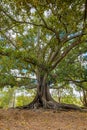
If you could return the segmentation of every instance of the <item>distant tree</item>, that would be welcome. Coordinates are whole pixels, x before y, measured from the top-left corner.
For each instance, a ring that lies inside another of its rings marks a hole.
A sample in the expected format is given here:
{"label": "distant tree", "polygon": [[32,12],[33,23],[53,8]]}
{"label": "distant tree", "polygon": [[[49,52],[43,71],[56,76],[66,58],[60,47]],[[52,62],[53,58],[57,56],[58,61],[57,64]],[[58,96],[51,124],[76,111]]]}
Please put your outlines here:
{"label": "distant tree", "polygon": [[0,99],[0,107],[5,108],[14,107],[14,103],[13,96],[15,87],[13,88],[12,88],[8,87],[10,88],[5,88],[0,90],[0,96],[1,94]]}
{"label": "distant tree", "polygon": [[[81,98],[81,100],[84,106],[85,105],[86,107],[87,97],[86,93],[87,89],[87,72],[86,74],[87,68],[87,64],[86,53],[81,54],[81,52],[75,50],[73,54],[73,52],[72,50],[63,62],[59,64],[58,68],[56,68],[56,77],[57,75],[56,80],[58,85],[59,81],[60,81],[64,84],[65,82],[65,85],[61,85],[64,87],[61,88],[65,89],[66,89],[67,84],[71,84],[71,85],[74,89],[75,90],[79,92],[80,91],[82,93]],[[60,88],[62,87],[59,87],[56,85],[58,89],[62,89]],[[77,53],[78,52],[80,53]]]}

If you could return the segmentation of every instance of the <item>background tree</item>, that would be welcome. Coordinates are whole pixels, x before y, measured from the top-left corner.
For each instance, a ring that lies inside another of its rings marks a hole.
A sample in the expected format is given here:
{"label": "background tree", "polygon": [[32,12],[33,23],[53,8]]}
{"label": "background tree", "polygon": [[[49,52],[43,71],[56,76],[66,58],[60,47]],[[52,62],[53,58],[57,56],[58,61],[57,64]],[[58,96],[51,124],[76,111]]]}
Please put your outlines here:
{"label": "background tree", "polygon": [[[87,90],[87,72],[86,74],[87,68],[87,58],[86,60],[87,55],[86,53],[82,54],[80,53],[82,52],[76,53],[79,51],[75,50],[74,49],[74,53],[72,50],[69,54],[66,58],[66,59],[63,60],[62,63],[59,64],[58,69],[57,67],[55,72],[56,78],[56,84],[55,86],[54,84],[54,89],[56,85],[56,90],[57,89],[62,89],[62,87],[65,91],[67,85],[71,85],[74,90],[76,90],[76,91],[81,93],[81,98],[84,106],[86,106],[87,98],[86,92]],[[64,84],[60,87],[57,86],[59,85],[57,84],[62,83]],[[60,80],[62,82],[59,82]]]}
{"label": "background tree", "polygon": [[[39,106],[47,108],[70,108],[70,106],[62,104],[59,104],[53,100],[49,92],[48,83],[50,74],[55,71],[56,67],[61,63],[64,58],[69,54],[71,50],[74,50],[81,46],[82,43],[85,47],[86,41],[87,32],[86,23],[87,7],[86,9],[87,0],[73,1],[67,1],[60,0],[56,1],[46,0],[42,1],[38,0],[33,1],[11,0],[12,1],[7,0],[3,0],[3,2],[1,2],[1,8],[0,6],[1,14],[1,28],[0,30],[1,36],[4,40],[0,46],[0,59],[1,64],[0,65],[1,81],[1,85],[7,85],[9,84],[13,86],[16,85],[14,84],[20,85],[22,80],[22,86],[24,82],[26,87],[31,81],[30,76],[31,73],[35,75],[37,80],[36,80],[35,84],[37,88],[37,94],[34,100],[31,104],[28,105],[28,107],[32,108],[35,106],[39,107]],[[17,77],[17,73],[16,75],[12,74],[11,70],[18,70],[19,75],[21,74],[21,77]],[[4,84],[2,78],[4,76],[6,77],[4,81]],[[71,108],[75,108],[72,105]],[[24,81],[26,78],[26,82]],[[20,80],[17,79],[19,78]]]}

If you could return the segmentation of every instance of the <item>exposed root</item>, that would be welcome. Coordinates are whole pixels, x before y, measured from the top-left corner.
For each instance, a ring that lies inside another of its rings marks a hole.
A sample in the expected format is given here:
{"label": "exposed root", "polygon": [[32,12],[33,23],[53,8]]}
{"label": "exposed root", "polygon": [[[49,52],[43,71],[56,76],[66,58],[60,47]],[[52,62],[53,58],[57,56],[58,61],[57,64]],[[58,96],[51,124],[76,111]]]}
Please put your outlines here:
{"label": "exposed root", "polygon": [[86,111],[87,111],[87,110],[84,110],[80,107],[76,105],[72,104],[59,103],[57,102],[53,99],[51,99],[53,98],[49,96],[48,98],[43,98],[45,97],[38,96],[38,94],[37,94],[33,101],[29,104],[24,106],[18,107],[16,108],[21,109],[37,109],[42,108],[47,109],[62,110],[67,110],[67,111],[71,110]]}
{"label": "exposed root", "polygon": [[62,104],[64,103],[61,104],[56,102],[50,101],[44,101],[43,103],[39,101],[39,99],[35,101],[34,101],[27,105],[19,107],[16,108],[21,109],[37,109],[41,108],[48,109],[61,110],[69,110],[67,111],[72,110],[85,111],[83,109],[76,105],[72,104]]}

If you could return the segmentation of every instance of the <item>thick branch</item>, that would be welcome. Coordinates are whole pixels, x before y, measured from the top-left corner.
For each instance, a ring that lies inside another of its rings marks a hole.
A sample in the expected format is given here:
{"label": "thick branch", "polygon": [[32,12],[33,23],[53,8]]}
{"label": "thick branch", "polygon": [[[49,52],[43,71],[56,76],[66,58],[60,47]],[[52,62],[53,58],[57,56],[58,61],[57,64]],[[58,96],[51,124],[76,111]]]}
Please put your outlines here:
{"label": "thick branch", "polygon": [[74,80],[70,75],[68,80],[65,81],[71,82],[69,81],[73,82],[76,86],[80,86],[79,87],[84,89],[87,90],[87,87],[86,89],[83,85],[82,87],[82,83],[87,82],[87,80],[85,79],[81,80],[77,81],[79,80]]}
{"label": "thick branch", "polygon": [[58,90],[66,88],[65,87],[66,83],[60,86],[55,86],[55,84],[52,86],[50,86],[50,89],[54,89]]}
{"label": "thick branch", "polygon": [[[55,62],[55,59],[57,56],[61,47],[63,47],[63,45],[71,40],[72,40],[76,38],[80,37],[84,35],[87,35],[82,33],[82,32],[78,32],[76,33],[72,36],[68,37],[69,35],[70,34],[66,34],[66,36],[62,39],[61,40],[60,44],[59,45],[56,49],[56,51],[52,53],[50,59],[49,58],[49,63],[53,62],[54,60]],[[59,46],[60,46],[60,47],[59,48]]]}
{"label": "thick branch", "polygon": [[87,34],[83,34],[83,32],[78,32],[72,35],[74,36],[71,36],[71,34],[66,35],[62,40],[61,38],[61,42],[64,43],[69,42],[69,41],[82,36],[85,35],[87,35]]}
{"label": "thick branch", "polygon": [[67,81],[71,81],[75,83],[80,83],[78,84],[82,83],[87,82],[87,80],[79,80],[81,81],[71,79],[69,80],[65,80]]}
{"label": "thick branch", "polygon": [[52,69],[53,70],[57,65],[69,52],[76,46],[82,42],[79,40],[75,42],[70,45],[68,45],[70,46],[66,48],[66,49],[55,62],[52,66],[51,70]]}

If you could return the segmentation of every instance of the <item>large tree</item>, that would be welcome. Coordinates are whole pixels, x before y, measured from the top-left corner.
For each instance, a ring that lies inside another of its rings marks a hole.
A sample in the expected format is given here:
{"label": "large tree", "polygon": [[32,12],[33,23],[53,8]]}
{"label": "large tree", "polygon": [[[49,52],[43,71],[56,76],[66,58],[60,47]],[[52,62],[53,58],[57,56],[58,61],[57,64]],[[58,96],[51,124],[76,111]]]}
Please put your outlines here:
{"label": "large tree", "polygon": [[[70,1],[64,0],[66,1],[60,0],[33,0],[3,0],[1,3],[0,10],[1,14],[1,22],[0,35],[1,33],[0,56],[1,60],[0,61],[1,81],[1,85],[11,85],[13,86],[23,84],[26,86],[30,81],[29,77],[32,72],[36,77],[36,81],[35,84],[37,88],[37,94],[34,100],[31,104],[27,106],[31,108],[42,106],[40,107],[51,108],[70,108],[68,107],[74,108],[73,106],[69,106],[64,104],[59,104],[53,100],[50,94],[48,85],[49,79],[49,75],[53,72],[55,72],[56,66],[57,68],[59,64],[70,52],[70,51],[78,48],[82,51],[82,47],[81,44],[86,45],[87,41],[86,36],[87,38],[87,30],[86,26],[87,26],[86,20],[87,14],[87,0],[79,0],[74,1],[74,0]],[[14,70],[18,70],[22,76],[22,74],[25,76],[16,77],[20,75],[14,74],[13,76],[12,71]],[[18,77],[21,81],[22,82],[18,82]],[[1,79],[4,78],[4,81]],[[26,80],[26,82],[23,81]]]}

